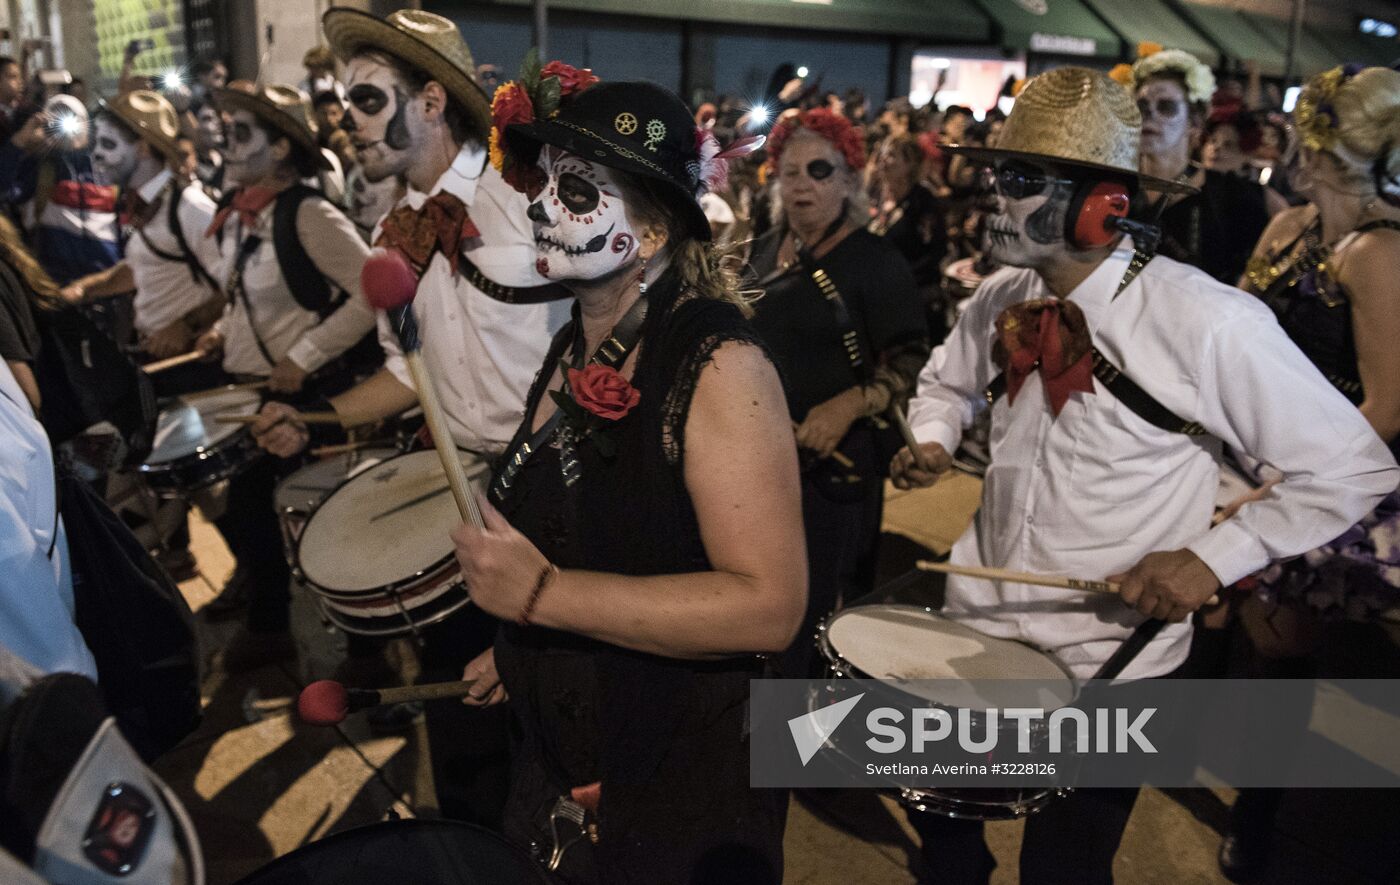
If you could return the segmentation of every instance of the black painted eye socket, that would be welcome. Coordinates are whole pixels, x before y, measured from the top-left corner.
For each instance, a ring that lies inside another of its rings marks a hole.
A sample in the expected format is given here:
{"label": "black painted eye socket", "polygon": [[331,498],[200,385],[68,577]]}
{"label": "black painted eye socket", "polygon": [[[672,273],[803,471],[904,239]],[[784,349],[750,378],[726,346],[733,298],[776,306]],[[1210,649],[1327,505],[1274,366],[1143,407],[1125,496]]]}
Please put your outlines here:
{"label": "black painted eye socket", "polygon": [[117,150],[119,145],[115,139],[108,137],[102,137],[98,139],[98,146],[105,151],[112,151]]}
{"label": "black painted eye socket", "polygon": [[382,90],[372,85],[366,84],[357,84],[348,91],[347,95],[350,101],[362,112],[368,115],[378,114],[387,105],[388,95]]}
{"label": "black painted eye socket", "polygon": [[813,181],[821,181],[831,176],[835,171],[835,166],[827,160],[821,159],[817,159],[808,163],[806,167],[806,173]]}
{"label": "black painted eye socket", "polygon": [[564,208],[576,215],[592,212],[597,207],[600,197],[599,190],[592,183],[577,175],[565,172],[559,177],[558,196]]}
{"label": "black painted eye socket", "polygon": [[235,122],[233,126],[233,136],[235,141],[241,144],[247,144],[251,142],[253,135],[252,127],[248,123]]}

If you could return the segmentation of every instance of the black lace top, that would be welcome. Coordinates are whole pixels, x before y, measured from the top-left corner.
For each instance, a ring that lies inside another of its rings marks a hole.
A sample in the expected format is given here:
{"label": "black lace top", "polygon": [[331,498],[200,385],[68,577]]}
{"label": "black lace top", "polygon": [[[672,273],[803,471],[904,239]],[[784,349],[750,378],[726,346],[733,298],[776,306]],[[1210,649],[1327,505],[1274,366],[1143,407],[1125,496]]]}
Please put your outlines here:
{"label": "black lace top", "polygon": [[1183,198],[1169,205],[1161,216],[1162,239],[1158,250],[1160,254],[1200,268],[1216,279],[1233,286],[1239,279],[1253,249],[1269,220],[1263,187],[1240,176],[1207,170],[1200,192]]}
{"label": "black lace top", "polygon": [[[758,656],[703,662],[663,658],[556,631],[506,624],[497,638],[496,663],[524,732],[524,756],[535,759],[558,791],[601,780],[599,859],[605,881],[683,882],[706,853],[737,845],[764,856],[781,870],[781,817],[774,796],[748,789],[748,750],[745,733],[748,681],[762,672]],[[700,372],[721,344],[735,340],[760,346],[736,306],[708,299],[681,299],[674,273],[652,285],[632,384],[641,394],[640,403],[615,426],[616,455],[606,459],[586,437],[576,445],[581,475],[571,488],[564,485],[556,443],[546,446],[528,461],[498,504],[506,517],[560,567],[630,575],[677,574],[711,569],[684,479],[685,421]],[[574,338],[571,323],[558,333],[527,400],[526,420],[512,450],[530,429],[552,370]]]}

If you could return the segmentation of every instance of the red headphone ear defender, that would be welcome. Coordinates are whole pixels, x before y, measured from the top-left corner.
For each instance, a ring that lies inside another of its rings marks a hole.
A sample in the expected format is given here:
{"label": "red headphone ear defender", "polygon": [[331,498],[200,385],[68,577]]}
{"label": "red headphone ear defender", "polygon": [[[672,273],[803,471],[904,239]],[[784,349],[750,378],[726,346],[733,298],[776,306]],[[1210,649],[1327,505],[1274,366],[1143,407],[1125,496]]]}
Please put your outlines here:
{"label": "red headphone ear defender", "polygon": [[1067,215],[1067,240],[1078,249],[1094,249],[1109,245],[1120,232],[1115,222],[1128,216],[1131,200],[1127,185],[1114,181],[1086,181],[1077,187],[1071,201]]}

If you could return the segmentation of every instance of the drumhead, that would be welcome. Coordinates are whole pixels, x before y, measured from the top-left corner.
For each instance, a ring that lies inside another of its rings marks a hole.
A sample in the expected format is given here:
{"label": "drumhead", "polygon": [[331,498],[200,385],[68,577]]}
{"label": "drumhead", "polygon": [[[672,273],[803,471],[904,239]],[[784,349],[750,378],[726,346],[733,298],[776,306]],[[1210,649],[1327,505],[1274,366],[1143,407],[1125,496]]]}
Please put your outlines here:
{"label": "drumhead", "polygon": [[216,415],[254,415],[259,410],[262,397],[258,391],[231,387],[227,389],[177,401],[160,412],[151,454],[146,460],[146,464],[166,463],[190,456],[217,445],[243,430],[244,425],[216,423],[213,419]]}
{"label": "drumhead", "polygon": [[[376,591],[402,581],[443,561],[454,552],[448,534],[461,520],[436,451],[428,450],[401,455],[381,462],[340,486],[313,512],[301,536],[297,553],[301,572],[309,583],[331,590],[351,592]],[[486,470],[486,464],[471,454],[461,454],[469,476]]]}
{"label": "drumhead", "polygon": [[1023,643],[989,636],[931,611],[914,606],[881,604],[849,608],[835,615],[825,628],[825,639],[832,652],[870,678],[906,680],[947,680],[951,682],[900,687],[925,699],[954,706],[974,707],[979,704],[964,691],[968,680],[1036,680],[1053,696],[1040,706],[1055,708],[1071,703],[1077,692],[1073,679],[1055,659]]}
{"label": "drumhead", "polygon": [[346,480],[348,474],[357,474],[397,454],[397,450],[390,448],[373,448],[326,458],[307,465],[290,474],[278,484],[274,497],[275,506],[279,512],[290,509],[302,513],[308,513],[320,502]]}

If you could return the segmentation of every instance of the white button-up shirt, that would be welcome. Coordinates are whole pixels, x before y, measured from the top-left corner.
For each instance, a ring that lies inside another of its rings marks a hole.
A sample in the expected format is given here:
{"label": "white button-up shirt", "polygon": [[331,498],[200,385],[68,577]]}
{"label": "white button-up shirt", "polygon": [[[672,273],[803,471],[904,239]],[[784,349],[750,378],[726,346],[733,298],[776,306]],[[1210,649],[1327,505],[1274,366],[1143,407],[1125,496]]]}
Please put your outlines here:
{"label": "white button-up shirt", "polygon": [[[360,275],[369,251],[352,222],[325,198],[307,197],[300,203],[295,220],[298,237],[309,258],[332,286],[348,293],[349,297],[325,319],[299,306],[280,270],[274,246],[273,223],[275,200],[262,210],[252,232],[262,239],[245,264],[242,278],[256,330],[275,362],[288,357],[307,373],[316,371],[357,343],[374,325],[374,313],[362,295]],[[234,298],[217,325],[225,337],[223,368],[233,374],[268,375],[273,365],[262,355],[241,298]],[[227,291],[244,238],[248,235],[235,211],[226,219],[223,231],[221,270],[216,277]]]}
{"label": "white button-up shirt", "polygon": [[[1275,560],[1303,553],[1340,535],[1400,483],[1396,462],[1357,409],[1333,388],[1283,333],[1271,312],[1258,300],[1166,257],[1156,257],[1116,299],[1112,298],[1132,254],[1126,242],[1069,295],[1082,310],[1096,346],[1131,379],[1179,417],[1200,423],[1210,435],[1193,437],[1160,429],[1144,421],[1095,380],[1095,395],[1073,394],[1058,417],[1052,417],[1039,373],[1029,376],[1013,403],[1004,395],[993,406],[991,454],[979,511],[950,554],[953,562],[1096,580],[1126,570],[1150,552],[1190,548],[1226,586]],[[1081,679],[1092,675],[1143,618],[1115,597],[949,575],[944,614],[994,636],[1022,640],[1055,655]],[[1053,296],[1035,271],[1007,268],[986,279],[950,336],[922,371],[909,419],[919,442],[939,442],[951,453],[977,410],[985,406],[984,389],[999,372],[991,358],[995,319],[1016,302]],[[1220,526],[1210,527],[1223,443],[1275,465],[1286,478],[1268,499],[1249,505]],[[1190,623],[1168,625],[1122,673],[1124,678],[1164,675],[1186,659],[1191,631]]]}
{"label": "white button-up shirt", "polygon": [[0,644],[45,672],[76,672],[96,679],[96,665],[74,621],[75,606],[66,539],[57,511],[53,455],[46,432],[33,415],[28,402],[7,365],[0,361]]}
{"label": "white button-up shirt", "polygon": [[[488,296],[452,270],[446,257],[436,252],[422,276],[412,308],[419,326],[423,358],[457,445],[468,450],[494,454],[504,450],[520,424],[530,384],[542,365],[553,334],[567,319],[568,300],[546,304],[510,304]],[[484,149],[467,144],[428,194],[412,189],[398,203],[420,209],[429,197],[444,191],[461,199],[482,236],[462,243],[462,252],[489,280],[509,287],[530,287],[549,283],[535,272],[536,251],[525,197],[507,184],[488,163]],[[397,336],[381,312],[379,338],[386,355],[386,366],[402,384],[414,388]],[[377,241],[381,226],[376,226],[373,239]]]}
{"label": "white button-up shirt", "polygon": [[[173,174],[165,169],[136,192],[148,204],[162,196],[162,203],[139,231],[133,231],[125,245],[125,259],[133,275],[137,290],[134,302],[136,329],[144,335],[150,335],[172,324],[210,300],[223,297],[205,279],[196,280],[188,263],[183,260],[173,261],[156,254],[152,247],[167,255],[183,258],[184,251],[170,228],[169,200],[174,199],[178,185],[171,186]],[[181,191],[177,216],[185,242],[201,267],[213,278],[219,273],[222,260],[217,241],[204,235],[215,216],[216,205],[196,183]]]}

